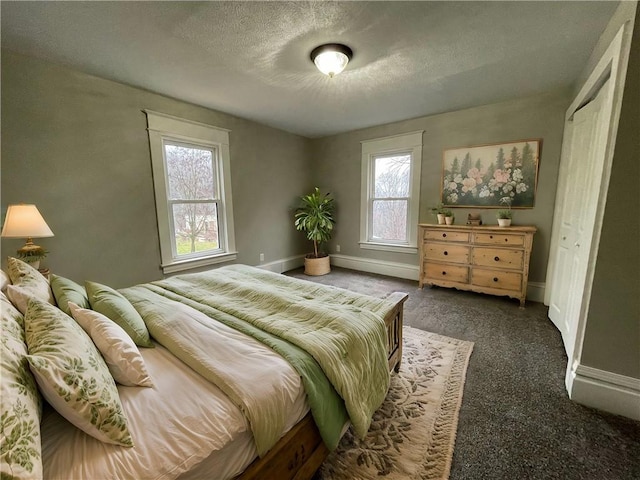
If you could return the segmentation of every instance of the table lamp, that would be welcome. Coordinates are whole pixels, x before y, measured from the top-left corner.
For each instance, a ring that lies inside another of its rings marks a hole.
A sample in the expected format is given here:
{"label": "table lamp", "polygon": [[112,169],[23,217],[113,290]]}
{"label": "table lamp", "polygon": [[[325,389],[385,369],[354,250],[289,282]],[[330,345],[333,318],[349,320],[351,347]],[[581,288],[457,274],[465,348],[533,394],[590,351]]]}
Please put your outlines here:
{"label": "table lamp", "polygon": [[9,205],[7,211],[3,227],[0,236],[7,238],[26,238],[26,242],[24,246],[17,250],[18,257],[25,259],[33,264],[46,255],[46,251],[40,246],[33,244],[33,238],[53,237],[54,235],[35,205],[29,204],[19,204],[17,205]]}

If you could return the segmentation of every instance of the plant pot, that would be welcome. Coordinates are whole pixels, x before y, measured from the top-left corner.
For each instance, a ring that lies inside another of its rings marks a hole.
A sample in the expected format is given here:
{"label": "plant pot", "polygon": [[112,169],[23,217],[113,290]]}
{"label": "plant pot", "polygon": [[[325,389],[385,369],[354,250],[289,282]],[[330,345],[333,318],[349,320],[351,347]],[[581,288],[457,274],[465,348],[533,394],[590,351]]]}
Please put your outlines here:
{"label": "plant pot", "polygon": [[499,226],[502,227],[507,227],[511,225],[511,220],[513,219],[507,218],[505,219],[499,218],[498,221]]}
{"label": "plant pot", "polygon": [[437,214],[438,224],[441,225],[445,224],[445,215],[443,214]]}
{"label": "plant pot", "polygon": [[445,217],[445,221],[446,225],[452,225],[454,222],[454,217]]}
{"label": "plant pot", "polygon": [[311,253],[311,256],[306,256],[304,263],[305,267],[304,274],[312,276],[318,276],[328,274],[330,271],[330,258],[328,254],[322,257],[316,258]]}

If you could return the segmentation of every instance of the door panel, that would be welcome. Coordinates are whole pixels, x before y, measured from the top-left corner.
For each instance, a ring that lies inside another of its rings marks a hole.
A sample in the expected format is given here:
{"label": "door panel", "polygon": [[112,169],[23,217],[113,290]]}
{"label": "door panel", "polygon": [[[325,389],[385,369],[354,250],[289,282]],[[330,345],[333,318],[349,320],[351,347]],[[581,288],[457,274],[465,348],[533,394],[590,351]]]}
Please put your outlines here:
{"label": "door panel", "polygon": [[605,82],[593,100],[575,113],[570,126],[567,130],[571,137],[567,144],[569,154],[563,160],[560,171],[559,186],[563,190],[557,197],[557,208],[559,236],[556,249],[549,304],[549,317],[561,332],[568,357],[572,358],[578,322],[581,314],[588,262],[595,221],[609,123],[606,119],[610,112],[609,82]]}

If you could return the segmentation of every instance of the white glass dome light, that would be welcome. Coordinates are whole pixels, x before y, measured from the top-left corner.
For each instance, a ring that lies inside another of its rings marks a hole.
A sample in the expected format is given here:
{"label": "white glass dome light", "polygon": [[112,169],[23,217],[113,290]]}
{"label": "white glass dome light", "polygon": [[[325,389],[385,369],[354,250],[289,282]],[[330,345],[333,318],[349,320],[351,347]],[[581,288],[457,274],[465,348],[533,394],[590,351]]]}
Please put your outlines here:
{"label": "white glass dome light", "polygon": [[342,44],[325,44],[315,48],[310,55],[311,59],[319,70],[330,77],[332,77],[342,72],[352,58],[353,54],[352,50],[348,47]]}

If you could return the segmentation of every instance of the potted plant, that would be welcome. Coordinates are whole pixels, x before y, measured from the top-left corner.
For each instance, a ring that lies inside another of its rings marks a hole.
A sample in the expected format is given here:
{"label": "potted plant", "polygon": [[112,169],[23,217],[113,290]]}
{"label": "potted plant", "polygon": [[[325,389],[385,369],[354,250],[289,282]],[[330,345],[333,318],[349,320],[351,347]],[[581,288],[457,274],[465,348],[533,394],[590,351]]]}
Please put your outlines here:
{"label": "potted plant", "polygon": [[48,255],[48,251],[43,248],[39,246],[31,246],[34,248],[23,248],[18,251],[18,257],[26,263],[27,263],[36,269],[39,269],[40,265],[40,261]]}
{"label": "potted plant", "polygon": [[455,217],[453,213],[450,209],[444,209],[443,213],[445,218],[445,224],[448,225],[452,225],[454,222]]}
{"label": "potted plant", "polygon": [[508,208],[497,211],[497,215],[498,223],[500,227],[507,227],[511,225],[512,217],[511,205],[512,201],[511,197],[504,197],[500,199],[500,203],[506,206]]}
{"label": "potted plant", "polygon": [[438,224],[440,225],[445,224],[445,213],[444,215],[445,210],[444,205],[440,203],[434,207],[431,208],[431,212],[437,216]]}
{"label": "potted plant", "polygon": [[307,195],[300,197],[302,204],[297,210],[295,216],[295,226],[298,231],[305,231],[308,239],[313,242],[314,251],[305,256],[305,274],[310,275],[323,275],[330,272],[330,259],[328,254],[324,253],[320,250],[322,244],[330,240],[335,222],[333,215],[335,207],[334,200],[329,193],[323,195],[316,186],[314,191]]}

